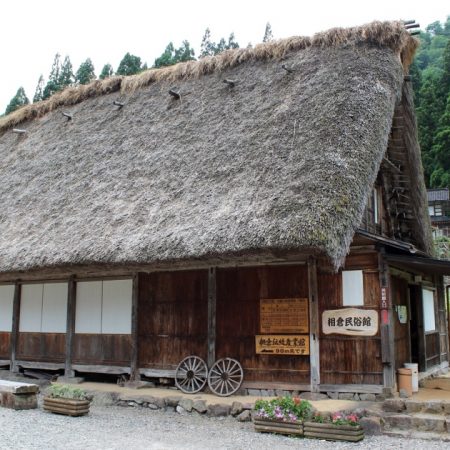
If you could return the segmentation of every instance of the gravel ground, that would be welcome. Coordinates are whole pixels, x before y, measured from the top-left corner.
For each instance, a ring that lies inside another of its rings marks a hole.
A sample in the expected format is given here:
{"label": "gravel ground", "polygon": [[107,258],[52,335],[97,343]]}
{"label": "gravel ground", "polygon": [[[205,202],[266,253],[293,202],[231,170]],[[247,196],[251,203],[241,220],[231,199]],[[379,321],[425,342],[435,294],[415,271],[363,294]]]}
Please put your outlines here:
{"label": "gravel ground", "polygon": [[14,411],[0,407],[0,449],[24,449],[66,450],[77,449],[112,449],[149,449],[153,450],[168,449],[231,449],[253,449],[264,450],[301,448],[310,449],[388,449],[429,450],[450,448],[450,443],[389,437],[385,436],[368,437],[361,443],[354,444],[344,443],[337,443],[254,433],[252,423],[240,423],[231,418],[208,418],[196,414],[182,415],[172,412],[155,411],[138,407],[98,406],[92,405],[90,414],[84,417],[74,418],[48,413],[40,409],[25,411]]}

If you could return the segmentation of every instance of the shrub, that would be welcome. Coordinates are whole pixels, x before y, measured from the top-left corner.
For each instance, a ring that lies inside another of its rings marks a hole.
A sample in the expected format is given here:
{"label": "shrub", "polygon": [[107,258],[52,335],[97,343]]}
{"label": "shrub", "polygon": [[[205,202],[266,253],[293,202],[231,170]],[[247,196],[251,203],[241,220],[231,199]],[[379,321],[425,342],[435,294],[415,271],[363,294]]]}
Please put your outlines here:
{"label": "shrub", "polygon": [[48,396],[54,398],[59,398],[76,399],[83,400],[88,399],[87,393],[83,389],[68,385],[52,384],[48,390]]}
{"label": "shrub", "polygon": [[310,417],[312,412],[312,406],[308,401],[302,400],[298,397],[292,397],[287,396],[269,400],[261,400],[256,401],[254,409],[256,412],[256,417],[289,422],[293,422],[302,421]]}

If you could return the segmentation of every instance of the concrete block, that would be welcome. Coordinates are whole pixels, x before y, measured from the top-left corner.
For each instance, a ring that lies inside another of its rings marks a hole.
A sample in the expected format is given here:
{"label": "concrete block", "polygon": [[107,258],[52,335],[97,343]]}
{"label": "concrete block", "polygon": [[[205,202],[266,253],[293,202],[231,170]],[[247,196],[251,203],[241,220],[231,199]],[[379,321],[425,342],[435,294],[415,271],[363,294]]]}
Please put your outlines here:
{"label": "concrete block", "polygon": [[382,434],[382,428],[381,419],[380,417],[376,417],[370,416],[372,417],[362,417],[359,421],[361,425],[364,429],[366,435],[377,435]]}
{"label": "concrete block", "polygon": [[388,399],[384,401],[383,406],[383,410],[387,412],[401,412],[405,410],[406,409],[405,402],[403,399],[399,399],[393,398],[395,399]]}
{"label": "concrete block", "polygon": [[16,394],[8,392],[0,392],[0,406],[16,410],[22,410],[33,409],[37,408],[37,397],[35,393]]}

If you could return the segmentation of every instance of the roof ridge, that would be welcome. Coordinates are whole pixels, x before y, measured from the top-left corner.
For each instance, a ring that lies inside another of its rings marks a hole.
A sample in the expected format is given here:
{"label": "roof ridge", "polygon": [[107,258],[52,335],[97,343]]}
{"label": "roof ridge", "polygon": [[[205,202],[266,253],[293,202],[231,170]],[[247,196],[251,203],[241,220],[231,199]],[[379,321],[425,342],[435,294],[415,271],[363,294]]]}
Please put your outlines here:
{"label": "roof ridge", "polygon": [[289,52],[301,50],[311,47],[321,48],[334,47],[351,44],[355,45],[367,43],[390,48],[399,55],[406,72],[411,62],[418,44],[418,40],[412,37],[405,28],[402,21],[375,21],[365,25],[347,28],[333,28],[326,31],[317,33],[311,37],[294,36],[266,43],[261,43],[252,48],[242,48],[226,50],[218,55],[204,58],[197,61],[189,61],[158,69],[152,68],[138,74],[129,76],[115,76],[100,80],[96,80],[87,85],[71,86],[56,93],[46,100],[27,105],[0,119],[0,133],[28,120],[41,117],[61,106],[68,106],[77,104],[87,99],[119,91],[123,93],[130,93],[156,82],[165,81],[169,82],[198,77],[216,72],[221,72],[249,61],[255,61],[281,59]]}

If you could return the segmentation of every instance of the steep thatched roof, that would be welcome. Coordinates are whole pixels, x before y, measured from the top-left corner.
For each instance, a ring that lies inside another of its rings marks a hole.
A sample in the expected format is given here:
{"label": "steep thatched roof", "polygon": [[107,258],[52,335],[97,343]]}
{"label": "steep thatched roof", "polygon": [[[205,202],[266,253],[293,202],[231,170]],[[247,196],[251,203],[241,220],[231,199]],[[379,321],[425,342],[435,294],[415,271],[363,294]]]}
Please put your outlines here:
{"label": "steep thatched roof", "polygon": [[[378,23],[346,30],[331,30],[311,38],[294,38],[243,50],[229,51],[218,57],[187,63],[159,71],[152,70],[131,78],[115,78],[59,93],[48,101],[24,108],[0,121],[0,272],[47,266],[95,263],[153,263],[289,251],[312,250],[329,256],[337,266],[347,252],[355,229],[359,225],[368,194],[376,176],[386,147],[394,109],[401,95],[404,67],[411,60],[416,44],[400,23]],[[178,101],[167,93],[175,84],[182,96]],[[10,129],[20,123],[27,133],[18,135]],[[234,88],[222,82],[224,78],[236,80]],[[126,103],[122,109],[113,106],[114,99]],[[74,119],[69,120],[60,113],[69,112]],[[293,69],[292,74],[282,69],[281,64]]]}

